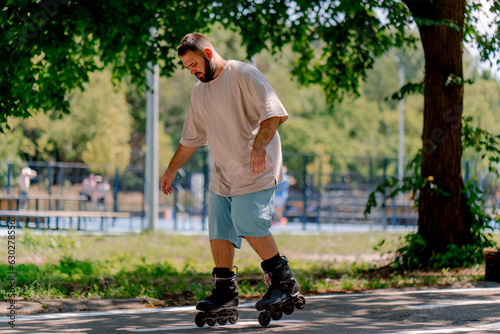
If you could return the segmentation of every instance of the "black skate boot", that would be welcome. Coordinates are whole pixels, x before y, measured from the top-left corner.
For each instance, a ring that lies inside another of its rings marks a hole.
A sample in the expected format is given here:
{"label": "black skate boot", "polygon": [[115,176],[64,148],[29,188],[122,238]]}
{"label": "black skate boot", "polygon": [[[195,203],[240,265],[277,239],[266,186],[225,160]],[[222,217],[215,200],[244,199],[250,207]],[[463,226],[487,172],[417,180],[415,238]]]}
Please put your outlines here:
{"label": "black skate boot", "polygon": [[235,324],[239,318],[239,314],[236,308],[238,305],[238,290],[235,273],[226,269],[214,268],[213,274],[213,282],[214,288],[210,296],[198,302],[196,306],[197,310],[204,311],[198,313],[195,318],[195,324],[199,327],[203,327],[206,322],[210,326],[214,326],[217,322],[221,325],[224,325],[228,322]]}
{"label": "black skate boot", "polygon": [[263,312],[260,313],[258,319],[261,326],[265,326],[269,325],[271,318],[278,321],[284,313],[288,315],[293,314],[294,308],[301,309],[305,307],[305,299],[300,293],[299,285],[295,279],[294,273],[289,266],[286,257],[280,257],[279,259],[273,260],[269,260],[262,262],[262,267],[265,273],[264,278],[264,282],[270,287],[263,298],[256,303],[256,309]]}

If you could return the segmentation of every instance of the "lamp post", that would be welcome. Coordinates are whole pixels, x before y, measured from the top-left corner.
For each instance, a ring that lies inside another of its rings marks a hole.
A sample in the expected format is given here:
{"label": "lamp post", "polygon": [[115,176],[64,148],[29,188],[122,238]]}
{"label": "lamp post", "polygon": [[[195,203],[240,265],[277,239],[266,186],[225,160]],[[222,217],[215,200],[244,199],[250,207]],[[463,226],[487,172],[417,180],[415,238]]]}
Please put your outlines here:
{"label": "lamp post", "polygon": [[[147,86],[146,109],[147,113],[146,118],[146,143],[147,147],[146,156],[145,177],[146,181],[145,194],[146,217],[148,224],[148,231],[158,233],[158,207],[159,185],[158,146],[159,138],[158,133],[159,111],[159,68],[158,63],[154,65],[149,61],[147,71]],[[156,34],[156,28],[153,27],[149,30],[153,39]]]}
{"label": "lamp post", "polygon": [[[398,103],[399,109],[399,134],[398,157],[398,179],[401,185],[404,177],[404,100],[402,96]],[[400,91],[404,84],[404,66],[400,58],[396,56],[396,61],[399,62],[399,67],[398,71],[399,77],[399,88]],[[400,193],[399,196],[399,201],[402,205],[404,201],[404,194]]]}

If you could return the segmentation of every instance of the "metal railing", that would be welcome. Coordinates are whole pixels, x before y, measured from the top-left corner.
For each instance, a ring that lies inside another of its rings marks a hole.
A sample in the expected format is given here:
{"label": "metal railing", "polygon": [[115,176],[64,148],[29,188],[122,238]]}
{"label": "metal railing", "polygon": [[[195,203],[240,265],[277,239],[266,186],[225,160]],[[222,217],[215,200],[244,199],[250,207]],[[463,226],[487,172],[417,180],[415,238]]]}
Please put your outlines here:
{"label": "metal railing", "polygon": [[[287,168],[290,181],[289,195],[283,215],[291,222],[326,224],[359,224],[415,226],[419,220],[410,193],[385,202],[385,208],[376,207],[367,218],[363,214],[369,194],[386,178],[397,175],[397,159],[308,155],[284,152],[283,156],[284,164]],[[111,186],[110,192],[107,198],[105,210],[116,212],[130,212],[132,216],[144,217],[144,172],[142,168],[112,169],[107,166],[76,163],[56,163],[36,162],[10,163],[0,162],[0,197],[16,197],[18,191],[17,176],[22,168],[27,166],[37,171],[37,177],[32,180],[32,189],[37,190],[37,195],[27,195],[33,198],[39,196],[39,201],[30,204],[32,209],[40,208],[46,210],[56,209],[49,200],[46,204],[39,204],[44,196],[48,198],[69,199],[80,196],[81,181],[91,173],[99,174],[108,179]],[[185,219],[200,221],[204,230],[208,209],[208,200],[207,196],[209,177],[212,164],[208,152],[201,148],[179,172],[175,182],[173,196],[165,196],[159,192],[160,217],[173,222],[175,230]],[[463,163],[464,179],[481,176],[486,180],[485,172],[479,169],[475,161]],[[488,189],[486,202],[498,206],[500,190],[496,179],[493,183],[485,184],[483,188]],[[5,206],[0,198],[0,210],[13,209]],[[70,206],[68,201],[68,210],[82,210]],[[378,203],[384,202],[382,198],[378,196]]]}

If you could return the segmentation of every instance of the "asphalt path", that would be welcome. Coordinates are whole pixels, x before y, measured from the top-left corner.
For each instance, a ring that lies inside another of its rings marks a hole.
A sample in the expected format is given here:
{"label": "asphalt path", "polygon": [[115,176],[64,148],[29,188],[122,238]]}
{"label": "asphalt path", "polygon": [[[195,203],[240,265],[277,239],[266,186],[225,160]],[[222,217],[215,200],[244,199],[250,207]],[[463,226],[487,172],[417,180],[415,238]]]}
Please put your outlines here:
{"label": "asphalt path", "polygon": [[15,328],[9,328],[7,316],[0,320],[0,333],[184,333],[264,333],[271,332],[294,333],[392,333],[421,334],[434,333],[500,333],[500,286],[484,288],[456,289],[394,290],[383,290],[365,293],[358,293],[306,296],[306,307],[271,323],[268,327],[261,327],[258,322],[258,313],[254,308],[254,302],[242,302],[239,307],[240,319],[236,324],[210,327],[206,325],[201,329],[194,324],[194,318],[197,312],[193,306],[181,307],[149,308],[90,312],[17,315]]}

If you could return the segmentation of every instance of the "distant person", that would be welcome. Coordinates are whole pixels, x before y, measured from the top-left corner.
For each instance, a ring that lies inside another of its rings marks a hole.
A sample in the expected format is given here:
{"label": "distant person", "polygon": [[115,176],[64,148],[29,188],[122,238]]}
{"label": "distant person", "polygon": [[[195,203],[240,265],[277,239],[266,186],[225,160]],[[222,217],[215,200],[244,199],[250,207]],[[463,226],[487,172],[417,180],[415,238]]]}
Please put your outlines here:
{"label": "distant person", "polygon": [[103,178],[98,176],[97,178],[96,176],[97,182],[96,190],[97,196],[97,209],[100,211],[105,211],[105,200],[108,193],[111,187],[107,179],[101,179]]}
{"label": "distant person", "polygon": [[282,226],[286,225],[288,219],[283,215],[288,197],[289,197],[289,184],[290,184],[286,166],[283,166],[283,181],[277,185],[275,196],[274,205],[275,211],[274,216],[273,223],[278,222]]}
{"label": "distant person", "polygon": [[96,188],[97,184],[96,178],[95,174],[91,173],[89,176],[82,181],[82,188],[81,195],[85,196],[86,198],[84,205],[84,209],[87,210],[91,210],[92,206],[92,200],[93,194]]}
{"label": "distant person", "polygon": [[31,179],[35,178],[37,176],[37,172],[33,170],[28,167],[21,168],[21,172],[18,178],[19,188],[19,210],[23,210],[28,208],[28,193],[31,183]]}

